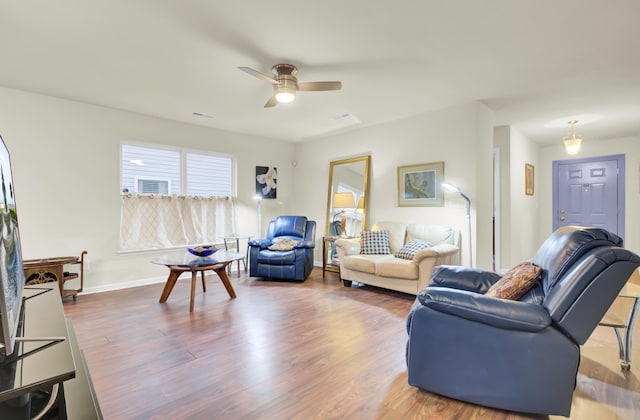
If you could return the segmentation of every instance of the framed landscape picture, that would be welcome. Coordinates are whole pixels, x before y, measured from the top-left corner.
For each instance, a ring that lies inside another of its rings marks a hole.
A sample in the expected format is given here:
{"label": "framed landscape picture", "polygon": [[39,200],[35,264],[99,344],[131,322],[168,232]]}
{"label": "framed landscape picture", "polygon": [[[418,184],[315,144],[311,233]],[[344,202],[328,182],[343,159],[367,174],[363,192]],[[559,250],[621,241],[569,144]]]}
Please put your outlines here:
{"label": "framed landscape picture", "polygon": [[444,178],[444,162],[434,162],[430,163],[404,166],[398,167],[398,206],[444,206],[444,197],[441,186]]}

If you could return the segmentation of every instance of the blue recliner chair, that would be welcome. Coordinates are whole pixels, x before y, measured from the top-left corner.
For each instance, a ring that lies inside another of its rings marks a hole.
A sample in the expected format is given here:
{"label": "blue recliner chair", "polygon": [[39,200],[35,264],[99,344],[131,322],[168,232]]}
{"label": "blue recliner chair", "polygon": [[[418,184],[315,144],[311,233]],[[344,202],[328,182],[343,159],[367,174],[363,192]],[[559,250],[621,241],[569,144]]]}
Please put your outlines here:
{"label": "blue recliner chair", "polygon": [[431,284],[418,294],[407,321],[409,337],[407,347],[408,384],[431,392],[471,403],[520,412],[569,416],[580,358],[580,345],[585,343],[632,273],[640,264],[640,256],[622,248],[622,239],[603,229],[568,226],[559,228],[540,247],[532,262],[542,269],[540,283],[518,300],[507,300],[483,295],[501,277],[496,273],[460,266],[439,266],[434,268]]}
{"label": "blue recliner chair", "polygon": [[[280,280],[303,281],[307,279],[313,268],[313,257],[315,245],[315,236],[316,222],[307,220],[305,216],[279,216],[269,223],[266,239],[258,239],[249,241],[249,258],[250,276],[273,280]],[[275,250],[277,244],[285,244],[284,248],[287,248],[286,244],[290,244],[291,250]]]}

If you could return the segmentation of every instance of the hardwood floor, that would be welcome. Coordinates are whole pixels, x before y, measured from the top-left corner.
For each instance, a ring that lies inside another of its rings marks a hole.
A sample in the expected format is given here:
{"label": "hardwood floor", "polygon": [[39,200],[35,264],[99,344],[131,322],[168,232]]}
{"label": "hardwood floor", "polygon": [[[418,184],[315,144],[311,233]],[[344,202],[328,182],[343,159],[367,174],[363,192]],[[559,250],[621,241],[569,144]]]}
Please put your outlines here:
{"label": "hardwood floor", "polygon": [[[320,269],[316,269],[305,283],[269,282],[232,274],[231,278],[238,297],[231,300],[216,275],[207,276],[207,292],[203,293],[199,283],[193,313],[189,314],[189,275],[181,277],[166,304],[158,303],[163,284],[79,296],[76,302],[67,301],[64,306],[66,314],[73,322],[79,343],[85,354],[100,405],[105,419],[505,419],[540,418],[471,405],[424,392],[408,385],[404,356],[406,339],[405,320],[415,297],[371,287],[344,288],[332,272],[323,281]],[[615,335],[610,328],[598,327],[583,349],[571,419],[628,419],[640,417],[640,353],[634,352],[631,370],[627,373],[620,369]]]}

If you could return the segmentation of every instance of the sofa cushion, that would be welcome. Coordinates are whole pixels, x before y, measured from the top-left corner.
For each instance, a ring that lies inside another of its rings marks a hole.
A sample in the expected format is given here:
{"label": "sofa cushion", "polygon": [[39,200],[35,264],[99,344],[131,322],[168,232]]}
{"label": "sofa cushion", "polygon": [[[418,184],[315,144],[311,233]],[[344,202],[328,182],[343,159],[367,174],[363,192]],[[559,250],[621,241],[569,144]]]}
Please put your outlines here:
{"label": "sofa cushion", "polygon": [[411,239],[421,239],[430,242],[435,245],[444,243],[459,246],[459,231],[448,226],[440,225],[416,224],[409,224],[407,227],[407,241]]}
{"label": "sofa cushion", "polygon": [[294,265],[296,262],[296,250],[286,251],[272,251],[267,249],[263,249],[258,252],[257,259],[258,264],[263,264],[272,266],[279,265]]}
{"label": "sofa cushion", "polygon": [[395,258],[385,259],[376,263],[376,275],[383,277],[388,277],[412,280],[417,280],[419,275],[419,265],[408,260]]}
{"label": "sofa cushion", "polygon": [[389,232],[389,242],[391,253],[394,254],[401,249],[405,242],[406,236],[407,228],[406,224],[400,222],[380,221],[382,222],[377,222],[372,225],[371,231],[381,231],[385,230]]}
{"label": "sofa cushion", "polygon": [[389,259],[395,259],[392,254],[382,255],[361,255],[353,255],[347,256],[342,258],[341,263],[345,268],[356,271],[361,272],[372,274],[376,274],[376,265],[381,261]]}
{"label": "sofa cushion", "polygon": [[361,254],[369,255],[374,254],[392,254],[389,245],[389,232],[385,230],[383,231],[368,231],[362,232],[361,237]]}
{"label": "sofa cushion", "polygon": [[541,282],[537,282],[532,288],[521,297],[518,300],[522,302],[530,303],[539,305],[543,303],[545,298]]}
{"label": "sofa cushion", "polygon": [[517,300],[535,286],[539,281],[542,269],[536,266],[531,262],[527,261],[517,265],[510,270],[488,289],[485,295],[504,299]]}
{"label": "sofa cushion", "polygon": [[268,247],[269,250],[276,251],[288,251],[292,250],[299,241],[297,240],[286,237],[279,237],[275,238],[271,246]]}
{"label": "sofa cushion", "polygon": [[408,260],[412,260],[417,252],[423,249],[432,247],[432,243],[418,239],[411,239],[394,255],[398,258]]}

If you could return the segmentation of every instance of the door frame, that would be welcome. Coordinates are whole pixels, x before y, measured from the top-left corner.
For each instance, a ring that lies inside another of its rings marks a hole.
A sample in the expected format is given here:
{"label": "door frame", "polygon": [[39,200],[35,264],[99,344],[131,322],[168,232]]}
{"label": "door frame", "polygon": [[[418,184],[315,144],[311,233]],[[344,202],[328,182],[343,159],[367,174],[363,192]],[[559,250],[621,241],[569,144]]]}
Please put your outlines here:
{"label": "door frame", "polygon": [[493,209],[492,232],[492,267],[494,272],[499,271],[501,266],[501,222],[502,222],[500,209],[501,203],[501,185],[500,156],[501,158],[500,148],[494,146],[493,153]]}
{"label": "door frame", "polygon": [[625,225],[625,155],[624,154],[610,155],[576,159],[557,160],[552,162],[552,177],[553,187],[552,210],[553,232],[559,227],[559,213],[558,209],[559,197],[558,174],[560,165],[567,164],[576,164],[589,163],[607,160],[616,160],[618,164],[618,172],[617,193],[618,201],[617,205],[618,213],[618,220],[617,227],[619,236],[624,239]]}

